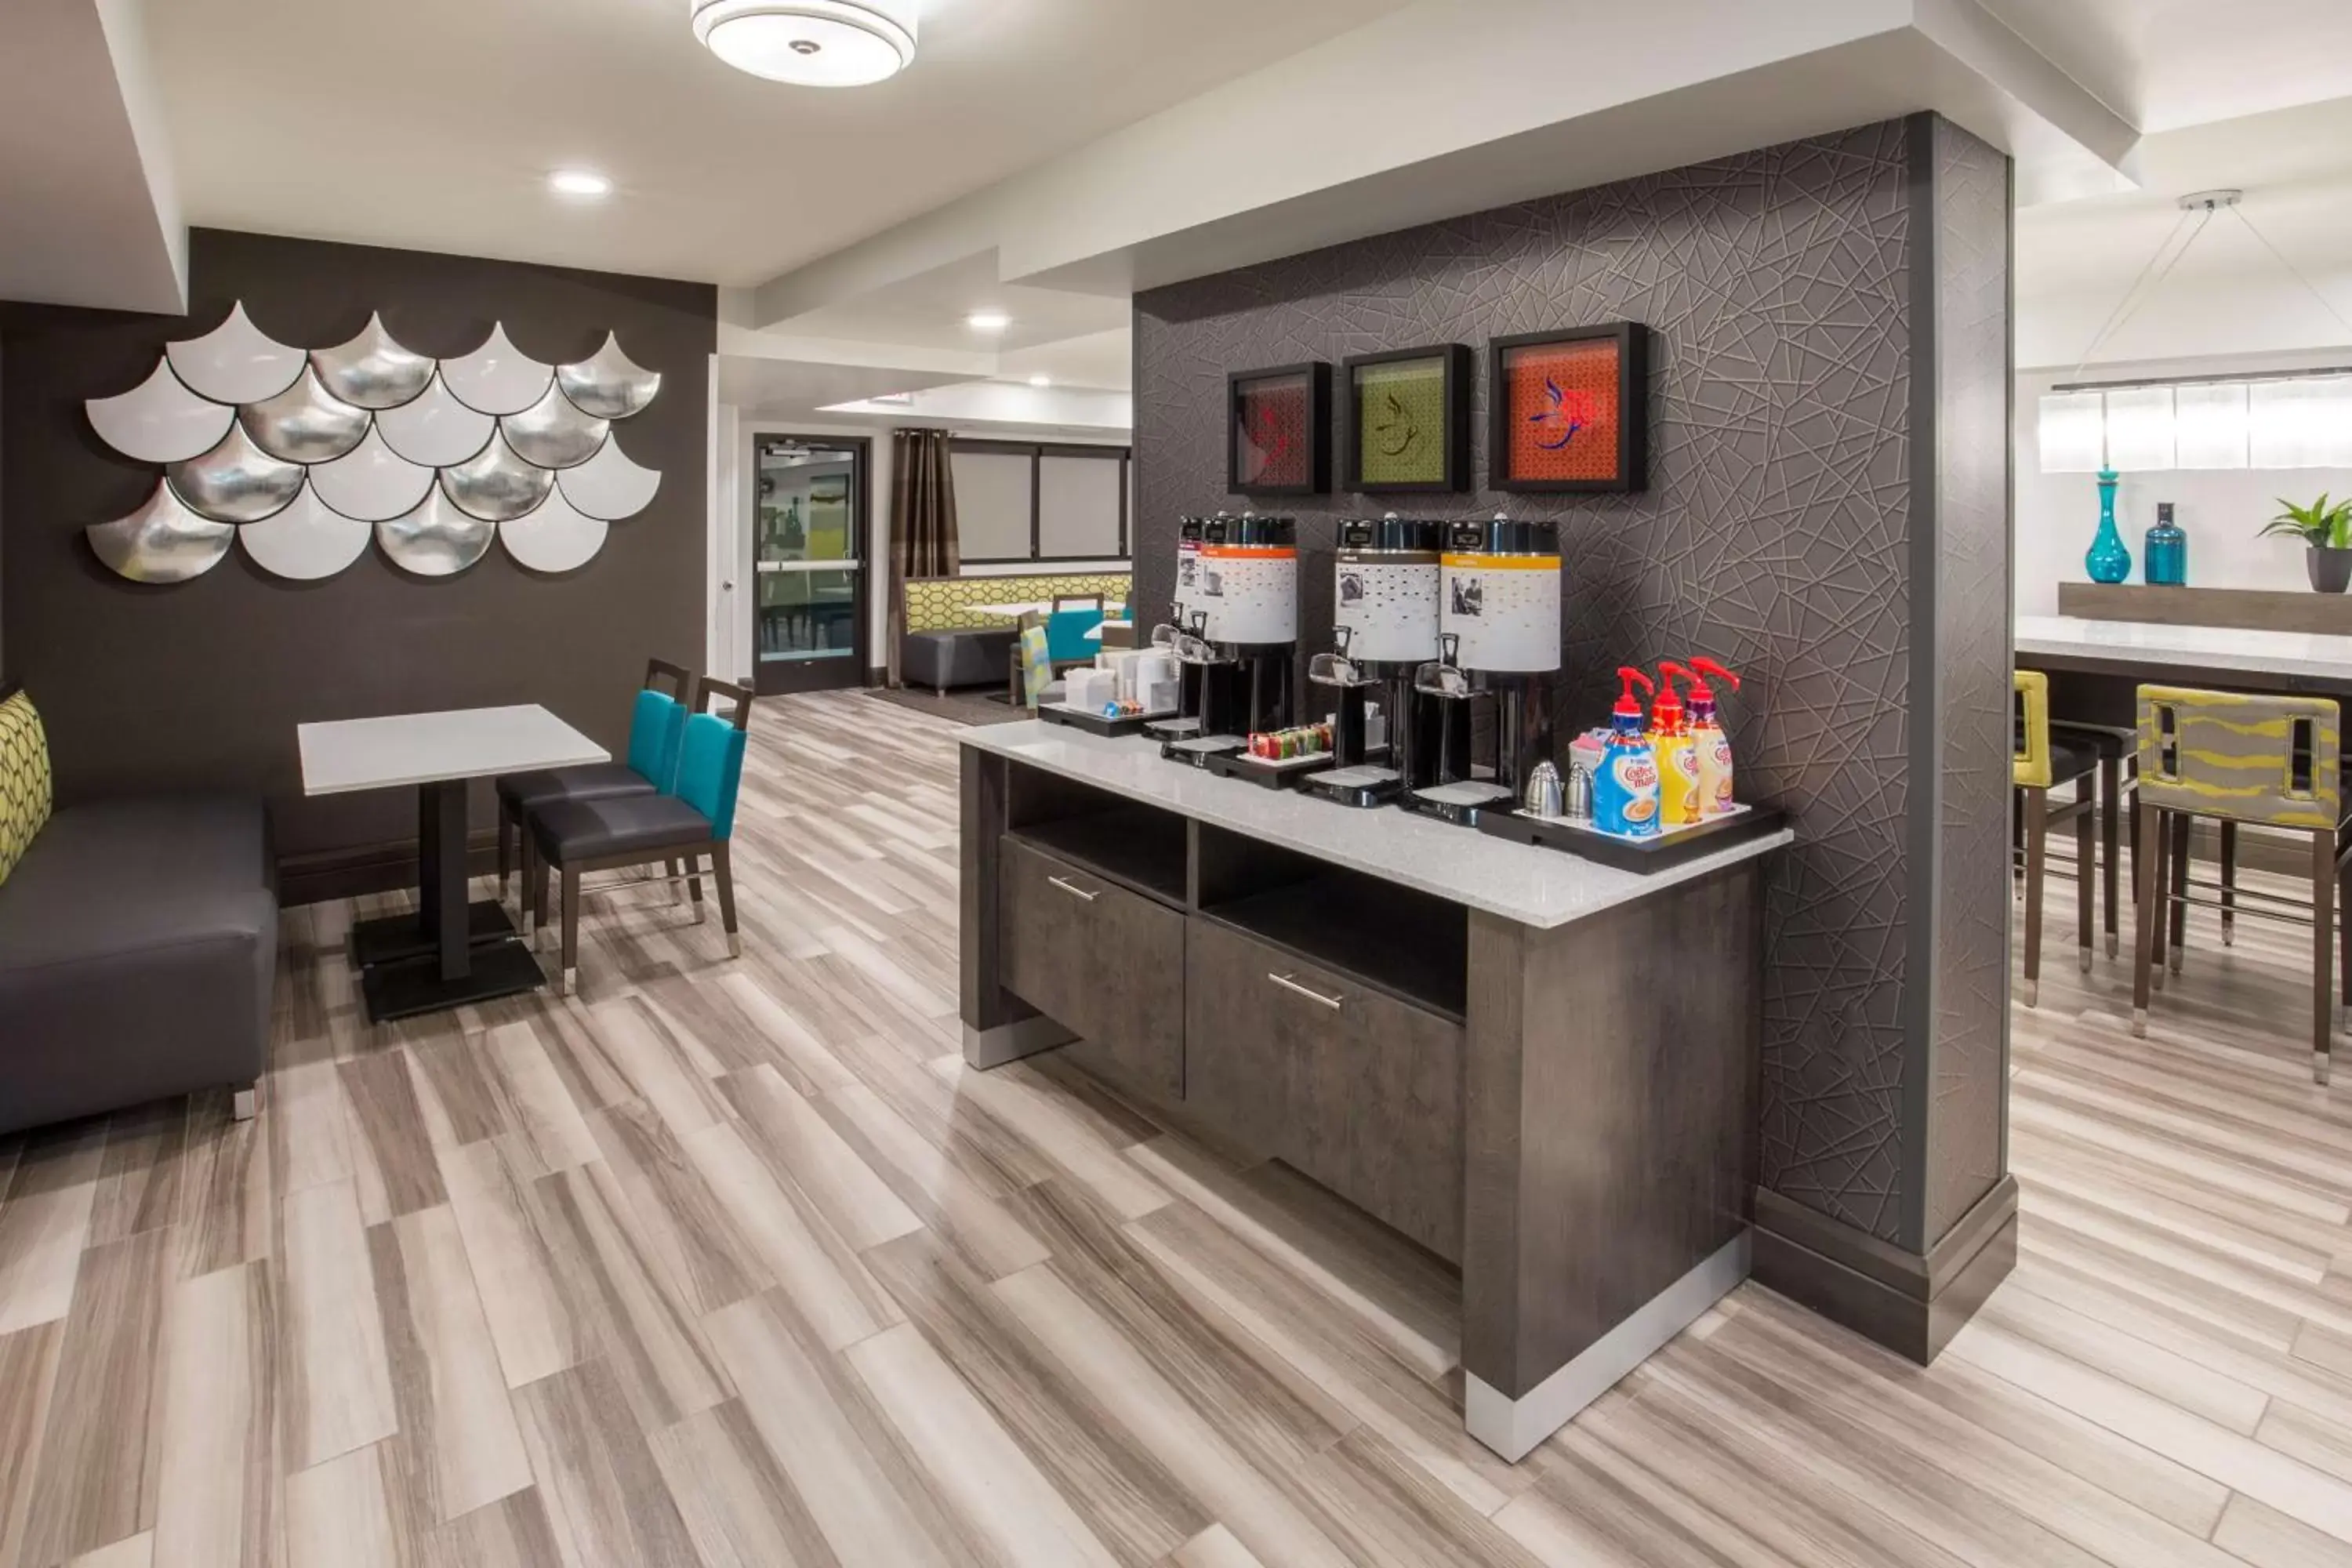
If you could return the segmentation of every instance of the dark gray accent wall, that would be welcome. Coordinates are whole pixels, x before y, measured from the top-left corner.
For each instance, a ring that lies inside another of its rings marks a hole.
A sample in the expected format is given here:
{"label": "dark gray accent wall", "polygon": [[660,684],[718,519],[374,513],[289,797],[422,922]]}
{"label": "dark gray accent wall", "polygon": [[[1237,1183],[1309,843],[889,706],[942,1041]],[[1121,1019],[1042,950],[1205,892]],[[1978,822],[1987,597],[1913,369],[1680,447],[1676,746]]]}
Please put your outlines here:
{"label": "dark gray accent wall", "polygon": [[[298,722],[446,708],[539,701],[616,752],[625,739],[629,702],[649,654],[699,668],[703,637],[709,355],[715,351],[715,291],[710,286],[424,253],[202,230],[191,237],[191,309],[186,319],[12,306],[0,318],[8,376],[0,392],[0,525],[8,664],[42,709],[63,800],[161,788],[241,788],[269,797],[280,853],[298,866],[358,859],[415,835],[415,802],[399,792],[305,800],[300,794],[294,728]],[[147,587],[114,576],[89,552],[82,529],[135,510],[152,490],[159,470],[110,452],[89,427],[82,400],[128,390],[151,373],[165,343],[209,331],[238,300],[264,332],[305,348],[345,342],[378,310],[398,341],[422,353],[452,357],[476,348],[498,321],[522,353],[557,363],[586,357],[614,330],[628,354],[666,379],[649,409],[615,427],[625,452],[663,475],[658,496],[646,513],[614,525],[600,555],[577,572],[551,578],[522,570],[498,547],[461,576],[431,582],[406,576],[373,549],[335,578],[301,584],[263,574],[238,551],[189,584]]]}
{"label": "dark gray accent wall", "polygon": [[[1881,124],[1392,234],[1151,291],[1136,300],[1137,590],[1147,606],[1170,598],[1177,517],[1245,503],[1224,492],[1223,377],[1230,371],[1455,340],[1480,347],[1474,472],[1486,476],[1486,339],[1496,335],[1634,318],[1654,330],[1650,489],[1628,497],[1325,497],[1264,507],[1300,517],[1306,646],[1328,646],[1336,521],[1391,510],[1457,518],[1507,510],[1559,522],[1565,559],[1563,724],[1602,721],[1619,665],[1705,653],[1743,672],[1747,689],[1727,701],[1746,795],[1789,807],[1801,842],[1776,862],[1768,903],[1762,1179],[1781,1194],[1885,1241],[1922,1250],[1930,1194],[1969,1186],[1927,1172],[1929,1141],[1910,1089],[1935,1083],[1935,1104],[1967,1104],[1973,1126],[2001,1096],[1981,1042],[1999,1037],[2007,969],[1983,945],[2006,922],[2006,896],[1982,878],[1922,902],[1919,821],[1939,797],[1916,781],[1917,742],[1946,721],[1915,691],[1921,647],[1976,662],[1942,686],[1943,701],[1973,705],[2009,666],[1983,647],[1967,592],[1947,596],[1967,625],[1941,627],[1914,576],[1941,545],[1916,537],[1915,370],[1928,334],[2006,318],[2006,160],[1948,125],[1932,134],[1953,167],[1947,189],[1992,177],[2000,197],[1937,205],[1937,255],[1997,258],[2001,295],[1977,294],[1920,312],[1914,268],[1927,250],[1914,196],[1926,119]],[[2005,382],[1985,404],[1982,343],[1940,359],[1952,381],[1939,472],[2006,474]],[[1975,721],[1949,733],[1938,755],[1947,802],[2005,830],[2006,740]],[[1954,585],[1989,580],[2007,626],[2005,509],[1977,487],[1941,504],[1979,555]],[[1980,1166],[1985,1140],[1972,1133],[1942,1147],[1961,1166]],[[1915,984],[1928,963],[1948,977],[1934,990]],[[1693,952],[1688,973],[1704,984],[1708,955]],[[1926,845],[1955,854],[1958,833]],[[1937,1030],[1957,1044],[1931,1058]]]}

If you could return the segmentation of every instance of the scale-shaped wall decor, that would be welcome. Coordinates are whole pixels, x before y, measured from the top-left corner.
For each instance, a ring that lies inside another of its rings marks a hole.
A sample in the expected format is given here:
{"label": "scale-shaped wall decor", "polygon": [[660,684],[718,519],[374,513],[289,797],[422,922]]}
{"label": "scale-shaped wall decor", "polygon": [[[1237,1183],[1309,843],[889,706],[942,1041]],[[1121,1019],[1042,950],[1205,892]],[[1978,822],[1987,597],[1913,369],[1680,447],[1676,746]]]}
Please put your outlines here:
{"label": "scale-shaped wall decor", "polygon": [[214,567],[236,542],[263,569],[288,578],[314,581],[344,571],[374,542],[398,567],[422,577],[449,576],[476,563],[496,538],[521,566],[550,574],[578,569],[600,551],[610,524],[640,513],[655,498],[661,474],[633,462],[613,438],[613,423],[639,415],[658,393],[662,377],[632,363],[612,334],[590,360],[557,366],[523,356],[497,324],[478,349],[439,362],[398,344],[374,315],[354,339],[310,352],[268,339],[236,304],[213,332],[169,345],[153,373],[135,389],[85,404],[94,430],[118,453],[163,468],[150,500],[131,515],[85,530],[95,553],[118,574],[147,584],[182,583]]}

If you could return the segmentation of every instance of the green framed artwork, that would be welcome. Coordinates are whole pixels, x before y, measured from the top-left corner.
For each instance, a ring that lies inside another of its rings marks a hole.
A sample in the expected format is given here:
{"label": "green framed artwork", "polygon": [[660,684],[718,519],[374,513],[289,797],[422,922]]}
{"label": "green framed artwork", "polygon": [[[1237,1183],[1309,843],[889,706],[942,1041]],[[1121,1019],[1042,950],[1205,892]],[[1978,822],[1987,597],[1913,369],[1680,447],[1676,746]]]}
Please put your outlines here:
{"label": "green framed artwork", "polygon": [[1469,403],[1472,354],[1466,344],[1444,344],[1350,357],[1344,362],[1348,464],[1346,489],[1364,493],[1462,490],[1468,488]]}

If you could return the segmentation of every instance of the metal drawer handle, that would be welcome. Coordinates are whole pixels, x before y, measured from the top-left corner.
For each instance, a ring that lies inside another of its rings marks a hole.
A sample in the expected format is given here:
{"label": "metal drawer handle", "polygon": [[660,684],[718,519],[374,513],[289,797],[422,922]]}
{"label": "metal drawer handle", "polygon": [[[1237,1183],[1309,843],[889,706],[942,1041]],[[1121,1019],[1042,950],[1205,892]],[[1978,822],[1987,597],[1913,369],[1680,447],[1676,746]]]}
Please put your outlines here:
{"label": "metal drawer handle", "polygon": [[1342,1007],[1343,998],[1326,995],[1298,984],[1290,976],[1268,972],[1266,978],[1276,984],[1335,1012]]}
{"label": "metal drawer handle", "polygon": [[1049,882],[1086,902],[1091,903],[1097,899],[1098,893],[1082,889],[1058,876],[1049,876]]}

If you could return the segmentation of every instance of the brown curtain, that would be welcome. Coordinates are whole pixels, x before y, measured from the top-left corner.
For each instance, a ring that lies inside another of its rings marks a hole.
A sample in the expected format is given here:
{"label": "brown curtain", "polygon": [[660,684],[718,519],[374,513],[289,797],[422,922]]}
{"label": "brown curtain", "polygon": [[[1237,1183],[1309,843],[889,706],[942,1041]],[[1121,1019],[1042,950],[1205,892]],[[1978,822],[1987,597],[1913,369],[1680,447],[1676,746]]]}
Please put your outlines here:
{"label": "brown curtain", "polygon": [[949,435],[946,430],[905,428],[894,431],[888,633],[887,656],[888,685],[900,686],[900,644],[905,631],[905,584],[909,579],[956,576],[961,563]]}

